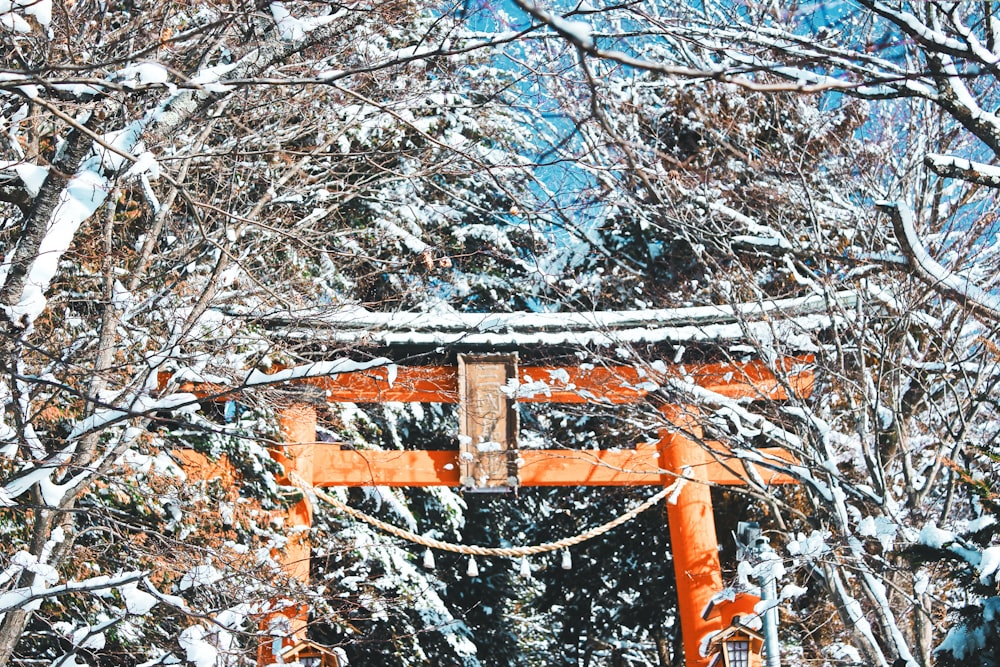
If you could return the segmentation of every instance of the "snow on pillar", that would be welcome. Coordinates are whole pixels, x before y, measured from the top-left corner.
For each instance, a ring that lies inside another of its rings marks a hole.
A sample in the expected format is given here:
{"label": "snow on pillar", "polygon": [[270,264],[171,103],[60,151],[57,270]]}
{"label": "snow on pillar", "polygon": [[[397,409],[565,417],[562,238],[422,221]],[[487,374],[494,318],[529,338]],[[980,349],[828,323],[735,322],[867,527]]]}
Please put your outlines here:
{"label": "snow on pillar", "polygon": [[666,406],[662,411],[672,426],[661,431],[660,448],[660,466],[670,474],[664,475],[664,484],[671,484],[679,477],[688,478],[672,503],[668,500],[667,508],[686,667],[707,667],[708,659],[700,655],[701,640],[709,633],[722,630],[718,616],[706,620],[701,616],[714,594],[723,588],[710,486],[707,482],[706,465],[710,460],[708,453],[684,433],[700,438],[701,430],[696,421],[697,412],[689,406]]}

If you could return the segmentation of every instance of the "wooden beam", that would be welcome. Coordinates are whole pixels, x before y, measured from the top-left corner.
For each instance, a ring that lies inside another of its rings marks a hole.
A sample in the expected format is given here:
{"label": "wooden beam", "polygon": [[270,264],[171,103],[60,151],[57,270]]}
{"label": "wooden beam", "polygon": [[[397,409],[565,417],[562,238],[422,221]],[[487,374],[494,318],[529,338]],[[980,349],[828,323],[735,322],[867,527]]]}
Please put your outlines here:
{"label": "wooden beam", "polygon": [[[313,483],[318,486],[460,486],[459,453],[452,450],[424,451],[398,450],[382,451],[341,449],[339,445],[316,443],[313,458]],[[659,452],[653,447],[624,450],[520,450],[520,485],[525,486],[606,486],[661,485],[664,481],[664,470],[659,467]],[[746,472],[742,463],[719,443],[710,451],[711,460],[704,464],[704,478],[712,484],[727,485],[745,485]],[[756,465],[756,471],[767,485],[796,483],[795,478]],[[790,463],[795,461],[785,450],[770,448],[761,450],[763,456]]]}
{"label": "wooden beam", "polygon": [[[789,396],[785,387],[763,361],[669,366],[660,373],[643,373],[634,366],[622,366],[585,368],[577,366],[555,367],[528,366],[519,369],[516,401],[521,402],[583,403],[598,402],[614,404],[632,403],[643,399],[667,378],[686,378],[700,386],[731,398],[786,400]],[[373,402],[400,401],[454,403],[458,401],[458,368],[450,366],[418,367],[399,366],[392,384],[388,379],[388,371],[382,368],[314,379],[310,381],[326,390],[328,401]],[[808,397],[814,385],[813,356],[783,358],[778,365],[787,373],[790,387],[797,396]]]}
{"label": "wooden beam", "polygon": [[396,376],[391,383],[388,379],[388,369],[382,368],[310,379],[309,381],[327,391],[327,401],[334,402],[375,403],[380,402],[416,402],[457,403],[459,399],[457,367],[427,366],[396,366]]}
{"label": "wooden beam", "polygon": [[[789,398],[785,387],[762,360],[739,363],[681,364],[668,366],[658,371],[643,372],[633,366],[561,367],[537,366],[521,367],[518,376],[517,402],[596,403],[625,404],[641,400],[668,378],[682,378],[729,398],[785,400]],[[357,403],[404,402],[457,403],[459,399],[457,366],[397,366],[391,383],[387,367],[300,380],[325,389],[329,402],[353,402]],[[813,355],[782,358],[777,365],[787,376],[788,385],[797,397],[809,397],[814,385]],[[226,401],[243,390],[215,384],[184,382],[177,389]],[[159,389],[164,390],[172,375],[168,371],[159,374]]]}

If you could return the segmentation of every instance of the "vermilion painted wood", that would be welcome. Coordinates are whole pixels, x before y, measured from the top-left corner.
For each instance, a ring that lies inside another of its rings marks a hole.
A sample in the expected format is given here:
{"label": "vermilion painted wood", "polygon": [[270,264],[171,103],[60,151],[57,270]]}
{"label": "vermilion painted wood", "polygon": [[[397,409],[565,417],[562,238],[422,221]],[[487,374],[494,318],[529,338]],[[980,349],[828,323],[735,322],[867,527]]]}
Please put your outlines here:
{"label": "vermilion painted wood", "polygon": [[[279,413],[279,426],[286,442],[280,450],[272,450],[272,456],[281,462],[286,475],[277,480],[281,483],[291,484],[289,477],[293,471],[307,481],[313,478],[317,416],[315,408],[309,405],[295,404],[286,407]],[[287,540],[279,553],[271,553],[282,562],[285,573],[308,585],[310,577],[311,542],[309,528],[312,522],[313,510],[309,499],[305,497],[287,508],[284,518],[287,528]],[[310,607],[306,604],[295,604],[280,613],[288,620],[292,642],[300,642],[306,639]],[[261,641],[258,645],[258,665],[270,665],[279,662],[279,658],[272,653],[273,644],[269,641]],[[261,619],[260,625],[265,634],[268,630],[271,620],[277,613],[271,613]]]}
{"label": "vermilion painted wood", "polygon": [[[667,503],[667,515],[674,565],[678,602],[678,614],[680,618],[686,667],[707,667],[710,658],[700,655],[700,645],[703,637],[722,629],[719,617],[704,618],[702,614],[715,594],[722,590],[721,566],[710,487],[707,483],[710,454],[679,430],[663,429],[660,440],[661,464],[663,468],[677,474],[683,473],[692,480],[683,485],[673,500]],[[694,410],[668,405],[664,411],[670,423],[690,434],[701,435]]]}
{"label": "vermilion painted wood", "polygon": [[[596,367],[592,368],[527,366],[519,369],[518,378],[522,387],[544,381],[546,386],[539,385],[528,394],[516,398],[518,402],[584,403],[593,402],[620,404],[636,402],[647,396],[652,385],[668,378],[688,378],[699,386],[730,398],[785,400],[789,397],[785,387],[763,361],[753,361],[742,363],[683,364],[669,366],[660,374],[644,375],[634,366]],[[402,402],[458,403],[458,371],[456,366],[397,366],[395,379],[390,384],[387,369],[382,368],[300,380],[327,390],[327,401],[363,403]],[[778,367],[787,373],[788,386],[799,397],[809,397],[814,385],[813,355],[779,359]],[[217,396],[228,398],[241,389],[208,384],[184,383],[177,389],[206,397]],[[165,388],[170,378],[170,372],[161,372],[159,376],[160,388]]]}
{"label": "vermilion painted wood", "polygon": [[[521,367],[517,374],[524,395],[517,396],[517,402],[540,402],[571,403],[604,402],[614,404],[632,403],[645,398],[654,384],[666,378],[689,378],[698,385],[727,397],[781,400],[788,399],[787,390],[762,361],[669,366],[662,375],[644,375],[634,366],[584,368],[578,367]],[[313,379],[309,382],[326,389],[329,401],[374,402],[388,401],[454,403],[458,401],[457,367],[447,366],[419,367],[399,366],[391,386],[388,380],[388,371],[382,368]],[[788,373],[791,389],[798,396],[808,396],[812,391],[814,376],[811,366],[814,360],[812,356],[785,358],[778,363]],[[546,386],[539,384],[526,393],[524,389],[542,381]]]}
{"label": "vermilion painted wood", "polygon": [[[313,483],[318,486],[366,486],[379,485],[396,487],[459,486],[458,451],[395,451],[342,450],[336,445],[317,443],[312,453]],[[660,454],[654,447],[630,450],[520,450],[519,455],[524,462],[520,469],[520,485],[525,486],[620,486],[659,485],[664,483],[664,474],[659,462]],[[707,460],[703,466],[705,479],[712,484],[727,485],[745,485],[746,473],[741,460],[734,458],[720,443],[712,449],[716,460]],[[790,476],[757,466],[756,471],[767,485],[792,484],[797,482]],[[769,448],[761,451],[762,455],[790,463],[795,461],[787,451]]]}

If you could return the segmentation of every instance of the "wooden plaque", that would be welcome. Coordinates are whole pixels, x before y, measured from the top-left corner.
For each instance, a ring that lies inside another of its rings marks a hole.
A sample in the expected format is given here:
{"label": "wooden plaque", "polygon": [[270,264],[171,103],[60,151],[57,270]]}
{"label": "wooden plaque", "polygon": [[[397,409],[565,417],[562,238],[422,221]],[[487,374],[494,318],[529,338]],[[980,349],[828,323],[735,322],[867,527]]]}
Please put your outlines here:
{"label": "wooden plaque", "polygon": [[517,353],[480,355],[458,354],[459,388],[459,458],[462,487],[474,491],[506,491],[519,485],[517,458],[518,415],[513,400],[503,390],[510,380],[517,378]]}

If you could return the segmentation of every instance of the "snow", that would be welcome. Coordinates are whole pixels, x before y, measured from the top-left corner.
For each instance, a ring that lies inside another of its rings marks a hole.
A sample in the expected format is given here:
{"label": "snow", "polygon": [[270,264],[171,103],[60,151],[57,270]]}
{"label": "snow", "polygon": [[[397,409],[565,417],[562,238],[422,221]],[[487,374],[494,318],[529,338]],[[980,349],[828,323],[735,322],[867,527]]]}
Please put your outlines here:
{"label": "snow", "polygon": [[141,85],[167,84],[170,78],[170,74],[166,68],[160,64],[151,62],[147,62],[128,66],[122,69],[117,72],[117,78],[123,81],[126,87],[133,87]]}
{"label": "snow", "polygon": [[179,583],[179,590],[184,591],[193,588],[214,584],[223,578],[223,573],[210,563],[196,566],[184,574]]}
{"label": "snow", "polygon": [[930,279],[975,304],[979,304],[996,313],[1000,313],[1000,298],[982,289],[966,278],[946,268],[930,256],[922,244],[915,227],[915,217],[912,210],[905,203],[893,202],[879,202],[878,206],[892,210],[905,238],[905,242],[911,254],[910,259],[922,271],[928,275]]}
{"label": "snow", "polygon": [[160,167],[153,153],[149,151],[144,151],[138,157],[133,165],[124,173],[123,177],[127,179],[144,175],[151,180],[156,180],[160,174]]}
{"label": "snow", "polygon": [[977,652],[987,647],[986,626],[1000,616],[1000,597],[990,597],[983,601],[982,616],[984,624],[973,627],[962,624],[955,625],[950,628],[944,640],[936,647],[935,652],[951,652],[956,660],[963,661],[971,657]]}
{"label": "snow", "polygon": [[392,236],[400,239],[411,252],[417,255],[431,251],[431,246],[417,237],[416,235],[404,229],[397,224],[387,220],[378,220],[377,225]]}
{"label": "snow", "polygon": [[968,522],[965,527],[965,531],[973,533],[983,530],[995,524],[997,520],[995,516],[987,514]]}
{"label": "snow", "polygon": [[20,179],[30,197],[33,198],[37,196],[49,172],[49,168],[47,167],[21,161],[0,161],[0,171],[13,171]]}
{"label": "snow", "polygon": [[95,154],[100,166],[94,164],[94,159],[87,160],[87,168],[93,170],[105,169],[116,172],[120,170],[127,164],[131,164],[129,157],[134,150],[142,146],[141,137],[146,128],[146,120],[138,120],[130,123],[122,129],[108,132],[102,138],[103,143],[108,145],[109,149],[103,145],[95,145]]}
{"label": "snow", "polygon": [[364,362],[357,362],[346,359],[340,359],[313,363],[286,369],[270,374],[255,370],[251,372],[244,383],[247,387],[278,383],[305,378],[320,377],[366,370],[383,367],[393,367],[393,362],[389,358],[380,357]]}
{"label": "snow", "polygon": [[956,536],[953,532],[941,529],[932,523],[927,523],[921,530],[918,540],[926,546],[937,549],[943,549],[950,543],[954,541]]}
{"label": "snow", "polygon": [[[829,315],[829,306],[824,297],[812,295],[807,297],[732,305],[727,304],[656,310],[543,313],[520,312],[483,314],[450,312],[425,313],[409,312],[381,313],[355,307],[301,314],[312,326],[299,334],[292,330],[289,335],[315,337],[317,324],[329,327],[323,334],[327,341],[345,343],[362,341],[387,345],[446,345],[451,344],[511,346],[566,345],[616,347],[625,344],[727,340],[741,340],[751,336],[760,339],[777,337],[805,352],[816,348],[806,332],[827,328],[837,319]],[[834,297],[848,311],[857,299],[856,291],[844,291]]]}
{"label": "snow", "polygon": [[377,511],[382,509],[383,504],[390,509],[400,518],[405,522],[406,528],[412,532],[417,531],[417,519],[409,508],[397,495],[392,488],[385,486],[371,486],[367,487],[363,487],[365,494],[377,504]]}
{"label": "snow", "polygon": [[59,578],[58,572],[52,567],[46,564],[43,559],[40,560],[28,552],[24,551],[19,551],[12,556],[10,560],[11,566],[19,571],[25,570],[34,574],[44,583],[50,585],[54,584]]}
{"label": "snow", "polygon": [[272,16],[278,28],[281,38],[286,41],[298,42],[303,40],[309,32],[320,26],[325,25],[340,18],[342,13],[330,15],[300,19],[293,17],[283,2],[273,2],[269,5]]}
{"label": "snow", "polygon": [[94,169],[84,169],[71,179],[60,195],[37,254],[29,269],[21,297],[14,306],[3,306],[8,317],[28,330],[32,329],[34,320],[44,311],[47,303],[44,293],[57,272],[59,260],[68,248],[79,226],[103,204],[110,187],[106,179]]}
{"label": "snow", "polygon": [[32,32],[31,25],[20,16],[12,12],[7,12],[0,15],[0,27],[8,31],[27,34]]}
{"label": "snow", "polygon": [[51,663],[53,667],[89,667],[88,663],[84,662],[77,662],[77,656],[74,652],[73,654],[64,654]]}
{"label": "snow", "polygon": [[570,385],[570,377],[568,371],[565,369],[561,368],[557,369],[549,370],[548,373],[552,382],[561,384],[562,385]]}
{"label": "snow", "polygon": [[[75,448],[75,444],[70,444],[37,464],[31,464],[7,482],[3,488],[3,494],[9,498],[16,498],[36,484],[48,479],[53,472],[69,461]],[[46,497],[46,502],[53,506],[59,503],[48,502],[54,498]],[[43,493],[47,490],[42,488]]]}
{"label": "snow", "polygon": [[52,5],[51,0],[0,0],[0,25],[15,32],[26,33],[32,32],[31,25],[18,15],[15,10],[21,11],[25,16],[34,16],[40,26],[46,27],[51,23],[52,13]]}
{"label": "snow", "polygon": [[852,664],[863,664],[863,660],[859,651],[853,647],[849,645],[837,642],[832,644],[824,649],[824,653],[830,657],[831,659]]}
{"label": "snow", "polygon": [[787,584],[781,588],[779,596],[780,600],[785,600],[800,597],[808,592],[808,589],[794,584]]}
{"label": "snow", "polygon": [[786,547],[790,555],[802,557],[808,559],[816,559],[830,551],[827,540],[830,536],[829,532],[814,530],[807,536],[802,533],[797,533],[795,539],[789,541]]}
{"label": "snow", "polygon": [[103,575],[81,580],[74,580],[58,586],[47,586],[43,584],[35,584],[31,586],[17,588],[0,594],[0,614],[19,608],[30,610],[36,610],[45,599],[52,598],[63,594],[75,592],[100,592],[109,590],[138,580],[146,575],[142,572],[128,572],[111,577]]}
{"label": "snow", "polygon": [[100,409],[91,416],[81,420],[76,423],[67,440],[72,442],[95,430],[103,428],[110,424],[120,421],[130,416],[142,415],[161,410],[186,410],[197,409],[198,399],[195,394],[184,392],[177,392],[157,398],[143,395],[137,396],[128,396],[119,401],[120,407]]}
{"label": "snow", "polygon": [[211,66],[206,66],[189,79],[190,83],[197,85],[201,87],[208,92],[217,93],[224,93],[233,89],[233,86],[227,84],[219,83],[220,78],[237,67],[237,63],[230,63],[228,64],[219,64]]}
{"label": "snow", "polygon": [[52,84],[52,88],[78,98],[90,98],[101,95],[105,92],[105,87],[95,84],[83,84],[79,83],[69,84],[58,84]]}
{"label": "snow", "polygon": [[979,176],[1000,182],[1000,167],[953,156],[936,154],[931,153],[925,156],[925,161],[938,167],[954,167],[963,171],[974,172]]}
{"label": "snow", "polygon": [[996,580],[1000,580],[997,574],[1000,567],[1000,546],[992,546],[985,549],[982,553],[980,562],[978,566],[979,577],[980,583],[987,586],[992,584]]}
{"label": "snow", "polygon": [[732,237],[732,243],[747,246],[755,246],[763,248],[784,248],[788,243],[785,239],[769,237],[761,237],[746,235],[737,235]]}
{"label": "snow", "polygon": [[891,551],[897,534],[897,526],[895,522],[883,516],[867,516],[858,524],[858,534],[868,537],[874,537],[878,539],[881,544],[882,551],[887,552]]}
{"label": "snow", "polygon": [[592,27],[587,23],[580,21],[566,19],[543,9],[540,5],[532,1],[530,8],[531,13],[550,25],[553,29],[563,34],[583,49],[593,49],[595,44]]}
{"label": "snow", "polygon": [[194,667],[216,667],[218,656],[218,650],[206,639],[209,635],[201,625],[192,625],[181,632],[178,638],[178,642],[185,651],[187,661],[193,663]]}
{"label": "snow", "polygon": [[529,374],[524,373],[521,382],[515,378],[511,378],[504,386],[500,388],[503,393],[511,398],[529,399],[541,394],[547,396],[551,395],[551,385],[543,380],[535,381]]}
{"label": "snow", "polygon": [[73,644],[80,648],[99,650],[103,649],[106,644],[106,638],[104,633],[94,628],[86,624],[74,631],[71,637]]}
{"label": "snow", "polygon": [[140,616],[144,615],[150,611],[159,601],[156,597],[138,589],[138,582],[133,582],[119,588],[126,610],[130,614]]}

